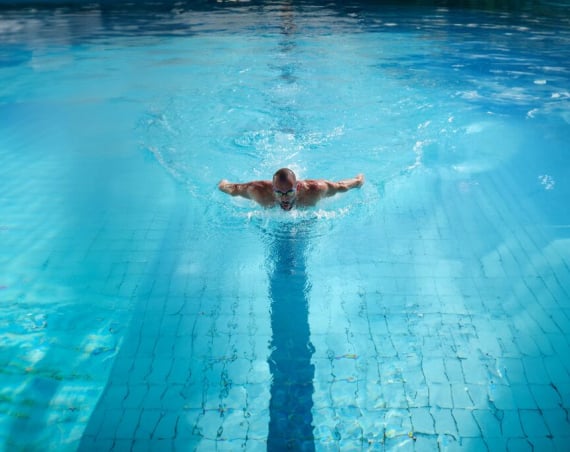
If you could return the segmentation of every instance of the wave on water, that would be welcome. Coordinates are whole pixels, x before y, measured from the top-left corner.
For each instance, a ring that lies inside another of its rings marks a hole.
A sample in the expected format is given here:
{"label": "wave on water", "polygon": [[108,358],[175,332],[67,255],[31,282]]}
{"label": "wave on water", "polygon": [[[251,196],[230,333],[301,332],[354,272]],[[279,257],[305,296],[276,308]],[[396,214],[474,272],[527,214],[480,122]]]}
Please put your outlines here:
{"label": "wave on water", "polygon": [[297,223],[301,221],[312,220],[331,220],[341,218],[347,216],[352,208],[348,206],[330,210],[321,208],[299,209],[285,212],[277,209],[258,209],[248,212],[244,215],[248,221],[252,221],[261,220],[269,222],[273,222],[281,224],[286,223]]}
{"label": "wave on water", "polygon": [[332,230],[338,220],[348,217],[352,209],[348,206],[344,206],[333,210],[320,208],[299,209],[287,212],[274,209],[256,209],[248,212],[238,213],[236,215],[255,227],[263,233],[275,238],[283,237],[303,239],[307,239],[319,237],[324,235]]}

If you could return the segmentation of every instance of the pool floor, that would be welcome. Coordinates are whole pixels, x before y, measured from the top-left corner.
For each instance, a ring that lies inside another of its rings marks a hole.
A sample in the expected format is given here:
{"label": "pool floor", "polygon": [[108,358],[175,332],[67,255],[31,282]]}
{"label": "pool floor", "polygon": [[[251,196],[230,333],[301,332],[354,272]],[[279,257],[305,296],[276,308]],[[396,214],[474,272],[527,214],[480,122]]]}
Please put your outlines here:
{"label": "pool floor", "polygon": [[[309,421],[314,429],[309,439],[299,436],[286,439],[298,450],[565,450],[570,433],[567,414],[570,392],[568,347],[570,275],[568,239],[562,239],[543,246],[540,228],[529,221],[528,212],[509,197],[507,175],[471,187],[452,181],[440,190],[446,194],[445,210],[431,188],[436,178],[427,174],[418,181],[398,186],[399,196],[383,198],[382,238],[374,268],[376,279],[355,288],[353,281],[363,281],[352,264],[369,244],[367,237],[352,242],[350,249],[322,246],[323,259],[332,262],[321,281],[312,280],[309,296],[303,289],[300,296],[308,298],[313,379],[293,378],[289,385],[310,385],[313,390]],[[272,374],[269,369],[270,314],[258,300],[268,297],[263,262],[239,262],[234,258],[210,274],[185,272],[184,244],[192,240],[187,229],[188,211],[163,220],[166,254],[150,270],[147,285],[136,289],[136,310],[101,397],[82,438],[80,450],[237,450],[267,450]],[[483,224],[498,229],[514,225],[507,242],[482,257],[476,240],[459,240],[479,232]],[[426,188],[411,206],[399,204],[403,191],[416,189],[420,184]],[[452,258],[440,255],[450,241],[462,244]],[[226,272],[233,282],[231,298],[221,286]],[[469,217],[460,218],[465,203],[478,206]],[[295,368],[300,353],[285,358],[286,366]]]}

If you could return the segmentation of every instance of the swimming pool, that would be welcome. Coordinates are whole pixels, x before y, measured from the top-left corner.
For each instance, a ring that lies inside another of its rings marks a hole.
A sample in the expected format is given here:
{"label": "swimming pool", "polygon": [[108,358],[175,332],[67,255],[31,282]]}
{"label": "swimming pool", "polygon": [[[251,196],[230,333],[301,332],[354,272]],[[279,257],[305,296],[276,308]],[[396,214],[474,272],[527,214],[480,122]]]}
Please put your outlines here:
{"label": "swimming pool", "polygon": [[[570,18],[563,7],[491,11],[431,6],[391,6],[361,2],[347,3],[255,2],[54,5],[0,6],[0,384],[0,436],[3,450],[282,450],[564,450],[570,438],[568,411],[570,404],[570,231],[568,143],[570,138]],[[366,173],[364,187],[324,201],[311,210],[269,211],[217,191],[220,178],[238,181],[267,178],[284,165],[302,177],[339,179]]]}

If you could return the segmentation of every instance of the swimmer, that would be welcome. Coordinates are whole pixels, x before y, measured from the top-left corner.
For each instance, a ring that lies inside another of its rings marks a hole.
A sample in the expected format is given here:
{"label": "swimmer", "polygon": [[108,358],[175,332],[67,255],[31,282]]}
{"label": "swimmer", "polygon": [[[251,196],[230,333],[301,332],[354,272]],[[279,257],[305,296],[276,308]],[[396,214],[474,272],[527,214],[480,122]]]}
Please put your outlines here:
{"label": "swimmer", "polygon": [[343,180],[336,182],[325,180],[297,180],[293,171],[287,168],[282,168],[275,173],[271,181],[264,180],[241,183],[231,183],[225,179],[219,182],[218,187],[222,191],[233,196],[239,196],[253,200],[265,207],[273,207],[278,204],[283,210],[289,211],[295,206],[305,207],[314,205],[322,198],[333,196],[338,193],[348,191],[349,189],[361,187],[364,182],[364,175],[360,174],[353,178]]}

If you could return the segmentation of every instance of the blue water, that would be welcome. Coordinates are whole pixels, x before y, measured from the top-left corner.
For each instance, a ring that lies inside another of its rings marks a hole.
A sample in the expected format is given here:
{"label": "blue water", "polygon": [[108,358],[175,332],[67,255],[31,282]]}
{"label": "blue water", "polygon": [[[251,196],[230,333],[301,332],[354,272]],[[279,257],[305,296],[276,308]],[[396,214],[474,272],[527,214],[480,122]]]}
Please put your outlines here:
{"label": "blue water", "polygon": [[[395,450],[566,450],[570,435],[570,229],[568,144],[570,140],[570,17],[564,4],[543,3],[500,9],[350,3],[286,2],[266,2],[49,5],[0,3],[0,450],[6,450]],[[303,178],[341,179],[365,173],[364,187],[323,201],[317,207],[288,213],[267,209],[217,191],[217,181],[265,179],[286,165]]]}

